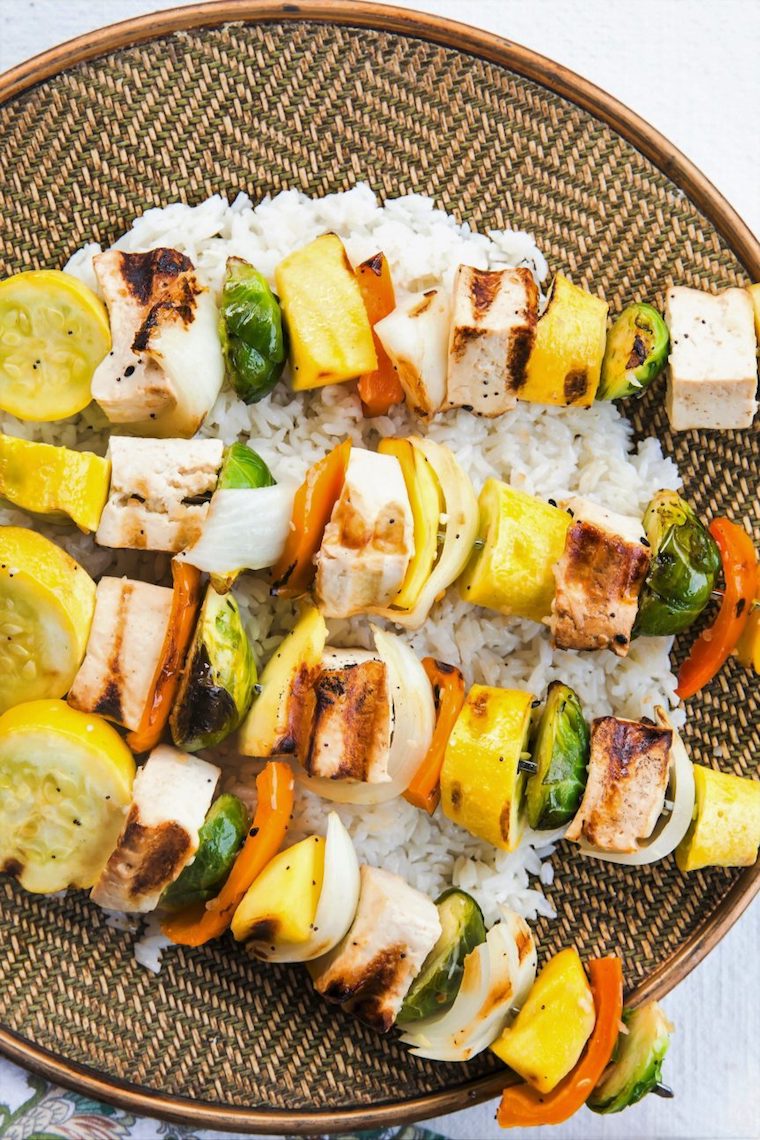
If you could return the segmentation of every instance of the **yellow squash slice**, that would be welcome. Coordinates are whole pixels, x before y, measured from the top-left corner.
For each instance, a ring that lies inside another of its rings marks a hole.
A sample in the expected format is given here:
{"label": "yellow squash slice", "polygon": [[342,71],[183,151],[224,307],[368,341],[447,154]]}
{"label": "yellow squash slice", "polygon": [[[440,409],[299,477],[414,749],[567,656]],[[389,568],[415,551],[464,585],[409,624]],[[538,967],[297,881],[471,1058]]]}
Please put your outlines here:
{"label": "yellow squash slice", "polygon": [[84,657],[95,605],[95,584],[84,569],[62,549],[34,531],[15,527],[0,527],[0,713],[18,703],[49,697],[61,697],[67,692]]}
{"label": "yellow squash slice", "polygon": [[413,608],[434,566],[438,552],[440,521],[444,506],[440,486],[431,464],[422,452],[406,439],[385,438],[378,444],[378,451],[382,454],[396,456],[401,466],[412,510],[414,529],[414,551],[401,588],[391,604],[393,608],[408,610]]}
{"label": "yellow squash slice", "polygon": [[698,870],[710,866],[732,867],[737,866],[751,866],[756,862],[760,845],[760,781],[720,772],[697,764],[693,766],[696,794],[695,815],[690,828],[676,850],[676,862],[682,872]]}
{"label": "yellow squash slice", "polygon": [[525,775],[519,768],[519,762],[526,750],[533,696],[530,692],[497,688],[476,684],[470,690],[449,738],[441,774],[441,804],[444,814],[472,834],[503,850],[512,851],[519,845],[524,824],[523,806]]}
{"label": "yellow squash slice", "polygon": [[0,497],[29,512],[48,515],[67,514],[84,532],[96,530],[108,495],[110,479],[110,461],[89,452],[78,452],[67,448],[38,443],[0,434]]}
{"label": "yellow squash slice", "polygon": [[548,618],[555,591],[554,566],[563,553],[570,517],[565,511],[490,477],[484,485],[479,496],[480,521],[477,543],[458,585],[461,598],[475,605],[480,605],[506,615],[524,617],[539,621]]}
{"label": "yellow squash slice", "polygon": [[19,273],[0,282],[0,408],[24,420],[53,421],[71,416],[83,410],[91,402],[91,382],[94,370],[112,346],[107,312],[101,300],[77,278],[61,271],[41,270]]}
{"label": "yellow squash slice", "polygon": [[101,718],[72,710],[64,701],[44,700],[16,706],[0,717],[0,870],[17,878],[24,888],[34,893],[52,893],[68,887],[91,888],[109,857],[121,829],[131,796],[135,767],[133,757],[116,731]]}

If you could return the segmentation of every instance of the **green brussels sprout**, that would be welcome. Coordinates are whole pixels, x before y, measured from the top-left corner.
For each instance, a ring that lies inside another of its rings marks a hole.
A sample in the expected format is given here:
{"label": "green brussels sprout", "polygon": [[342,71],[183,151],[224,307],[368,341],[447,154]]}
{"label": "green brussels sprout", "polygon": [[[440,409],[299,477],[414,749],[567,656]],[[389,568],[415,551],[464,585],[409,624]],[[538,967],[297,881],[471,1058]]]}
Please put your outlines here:
{"label": "green brussels sprout", "polygon": [[441,929],[441,935],[426,959],[405,998],[397,1019],[398,1024],[407,1025],[446,1011],[454,1004],[462,981],[464,961],[468,954],[485,940],[486,932],[482,913],[477,903],[469,894],[457,888],[451,888],[441,894],[436,901]]}
{"label": "green brussels sprout", "polygon": [[532,757],[537,769],[528,779],[526,796],[528,822],[533,829],[546,830],[562,826],[575,815],[585,788],[589,753],[589,731],[578,696],[569,686],[555,681],[549,687],[547,699],[532,740]]}
{"label": "green brussels sprout", "polygon": [[607,338],[597,399],[617,399],[633,395],[639,396],[660,373],[667,363],[670,342],[668,329],[662,317],[652,306],[644,303],[627,306],[613,324]]}
{"label": "green brussels sprout", "polygon": [[625,1010],[622,1018],[628,1032],[620,1034],[611,1065],[606,1070],[587,1102],[588,1107],[601,1114],[618,1112],[638,1102],[660,1084],[663,1061],[668,1049],[673,1027],[656,1001],[631,1011]]}
{"label": "green brussels sprout", "polygon": [[216,745],[238,727],[250,705],[257,676],[253,653],[243,625],[236,600],[232,594],[219,594],[210,584],[206,593],[191,647],[185,662],[177,699],[170,720],[172,736],[176,746],[190,752]]}
{"label": "green brussels sprout", "polygon": [[237,442],[225,449],[222,465],[216,490],[243,489],[254,489],[277,485],[265,461],[252,449],[245,444]]}
{"label": "green brussels sprout", "polygon": [[228,379],[238,396],[247,404],[256,403],[270,393],[281,376],[287,356],[287,337],[278,300],[263,277],[251,264],[240,258],[228,257],[220,309],[219,330]]}
{"label": "green brussels sprout", "polygon": [[652,561],[640,594],[637,618],[634,627],[634,635],[653,636],[672,635],[687,629],[699,616],[709,602],[721,565],[720,554],[716,543],[690,506],[674,491],[662,490],[655,495],[646,509],[643,524],[652,553]]}
{"label": "green brussels sprout", "polygon": [[248,829],[250,819],[248,811],[242,801],[232,794],[224,793],[213,803],[199,831],[199,843],[195,857],[161,896],[161,905],[170,910],[180,909],[193,903],[204,902],[218,893],[227,877],[236,858]]}

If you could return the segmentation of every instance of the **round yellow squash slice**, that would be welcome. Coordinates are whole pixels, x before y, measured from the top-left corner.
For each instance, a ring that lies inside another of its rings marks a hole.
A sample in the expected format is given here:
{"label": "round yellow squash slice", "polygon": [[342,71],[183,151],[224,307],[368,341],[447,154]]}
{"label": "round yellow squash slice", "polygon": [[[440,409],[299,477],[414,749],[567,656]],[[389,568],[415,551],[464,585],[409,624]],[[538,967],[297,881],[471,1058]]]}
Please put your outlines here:
{"label": "round yellow squash slice", "polygon": [[40,270],[20,273],[0,281],[0,408],[24,420],[53,421],[71,416],[83,410],[91,402],[91,383],[94,370],[111,348],[109,319],[103,302],[76,277],[60,271]]}
{"label": "round yellow squash slice", "polygon": [[52,893],[68,887],[88,888],[93,885],[116,843],[130,799],[135,770],[134,758],[116,731],[102,718],[73,710],[64,701],[44,700],[19,705],[0,716],[0,871],[13,876],[31,893]]}
{"label": "round yellow squash slice", "polygon": [[17,527],[0,527],[0,713],[22,702],[49,697],[61,697],[67,692],[84,657],[95,604],[95,585],[85,570],[61,548],[33,531]]}

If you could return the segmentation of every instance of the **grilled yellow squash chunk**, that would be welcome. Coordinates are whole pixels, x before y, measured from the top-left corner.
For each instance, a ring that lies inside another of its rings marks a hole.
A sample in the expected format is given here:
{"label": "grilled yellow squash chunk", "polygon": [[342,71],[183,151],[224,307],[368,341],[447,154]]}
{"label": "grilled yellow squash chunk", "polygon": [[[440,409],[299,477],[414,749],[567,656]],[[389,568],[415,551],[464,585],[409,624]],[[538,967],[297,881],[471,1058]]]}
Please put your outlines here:
{"label": "grilled yellow squash chunk", "polygon": [[290,338],[292,385],[298,391],[344,381],[376,369],[377,365],[372,329],[357,280],[340,238],[333,234],[326,234],[284,258],[275,271],[276,283]]}
{"label": "grilled yellow squash chunk", "polygon": [[474,835],[510,852],[518,847],[524,823],[522,808],[526,776],[517,766],[526,748],[533,695],[525,691],[503,689],[475,684],[469,692],[448,742],[441,774],[441,804],[445,815]]}
{"label": "grilled yellow squash chunk", "polygon": [[83,568],[62,549],[34,531],[17,527],[0,527],[0,713],[18,703],[49,697],[61,697],[67,692],[84,657],[95,605],[95,584]]}
{"label": "grilled yellow squash chunk", "polygon": [[90,452],[79,452],[63,447],[29,441],[0,434],[0,497],[27,511],[40,514],[66,514],[85,532],[96,530],[108,495],[111,462]]}
{"label": "grilled yellow squash chunk", "polygon": [[40,700],[19,705],[0,716],[0,869],[14,876],[30,892],[47,893],[70,887],[87,888],[93,885],[116,843],[131,796],[135,765],[131,753],[116,731],[100,717],[76,711],[60,700]]}
{"label": "grilled yellow squash chunk", "polygon": [[310,740],[315,700],[313,686],[327,639],[327,627],[319,609],[308,603],[303,608],[295,626],[286,636],[266,665],[260,677],[260,691],[240,729],[239,746],[241,754],[263,758],[292,754],[302,759],[308,750]]}
{"label": "grilled yellow squash chunk", "polygon": [[756,283],[748,287],[748,291],[753,307],[756,332],[758,339],[760,339],[760,283]]}
{"label": "grilled yellow squash chunk", "polygon": [[561,274],[557,274],[552,285],[547,306],[537,323],[535,340],[527,363],[525,384],[516,392],[520,399],[544,404],[566,406],[570,405],[589,406],[593,403],[599,384],[606,342],[607,303],[573,284]]}
{"label": "grilled yellow squash chunk", "polygon": [[682,872],[694,871],[710,866],[751,866],[756,862],[760,843],[760,781],[720,772],[695,764],[694,771],[696,798],[695,816],[688,831],[676,850],[676,862]]}
{"label": "grilled yellow squash chunk", "polygon": [[492,1051],[511,1068],[542,1093],[548,1093],[574,1068],[595,1024],[595,1010],[592,992],[579,956],[575,948],[567,948],[555,955],[541,970],[516,1019],[491,1046]]}
{"label": "grilled yellow squash chunk", "polygon": [[232,933],[237,941],[253,940],[267,942],[274,946],[279,942],[304,943],[311,935],[324,875],[325,839],[319,836],[312,836],[277,854],[254,882],[237,908],[231,924]]}
{"label": "grilled yellow squash chunk", "polygon": [[506,615],[524,617],[539,621],[549,617],[555,590],[554,566],[563,553],[570,517],[566,512],[490,477],[484,485],[479,496],[480,521],[477,544],[458,584],[460,596],[471,604],[484,606]]}

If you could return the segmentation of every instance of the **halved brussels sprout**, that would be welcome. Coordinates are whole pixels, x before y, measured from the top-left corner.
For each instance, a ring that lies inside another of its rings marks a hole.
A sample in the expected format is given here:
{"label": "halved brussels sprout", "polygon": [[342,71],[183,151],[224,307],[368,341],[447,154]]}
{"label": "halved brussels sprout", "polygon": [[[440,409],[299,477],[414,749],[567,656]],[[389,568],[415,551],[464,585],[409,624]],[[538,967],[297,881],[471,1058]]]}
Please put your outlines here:
{"label": "halved brussels sprout", "polygon": [[464,961],[468,954],[485,940],[486,932],[482,912],[476,901],[468,893],[456,888],[452,888],[442,893],[436,901],[441,928],[441,935],[425,961],[405,998],[397,1019],[399,1024],[407,1025],[446,1011],[453,1005],[459,991],[464,970]]}
{"label": "halved brussels sprout", "polygon": [[612,1062],[587,1101],[587,1106],[597,1113],[604,1114],[618,1112],[638,1102],[660,1083],[663,1062],[670,1043],[670,1035],[674,1028],[656,1001],[632,1011],[623,1011],[623,1021],[627,1031],[620,1034]]}
{"label": "halved brussels sprout", "polygon": [[670,341],[668,329],[661,315],[650,304],[636,303],[625,308],[609,330],[602,366],[600,384],[596,399],[618,399],[633,395],[640,396],[646,388],[663,370],[667,362]]}
{"label": "halved brussels sprout", "polygon": [[538,769],[527,781],[527,806],[528,822],[532,828],[545,830],[559,827],[570,820],[576,812],[585,788],[589,750],[589,731],[578,696],[570,687],[560,682],[553,682],[549,687],[546,703],[532,740],[532,758]]}
{"label": "halved brussels sprout", "polygon": [[282,374],[287,356],[287,337],[278,300],[261,274],[249,262],[237,257],[229,257],[220,308],[219,330],[228,380],[240,398],[247,404],[258,402],[271,392]]}
{"label": "halved brussels sprout", "polygon": [[255,489],[276,485],[276,481],[264,460],[251,448],[244,443],[236,442],[225,449],[216,490],[243,489]]}
{"label": "halved brussels sprout", "polygon": [[211,584],[207,590],[190,650],[185,663],[177,699],[170,721],[173,740],[178,747],[191,752],[217,744],[239,726],[250,705],[257,676],[253,653],[241,619],[237,603],[233,595],[217,593]]}
{"label": "halved brussels sprout", "polygon": [[651,565],[640,594],[638,613],[633,635],[662,636],[677,634],[693,624],[709,602],[721,564],[720,554],[715,541],[688,504],[675,491],[663,490],[657,493],[646,508],[643,523],[652,554]]}
{"label": "halved brussels sprout", "polygon": [[212,804],[199,831],[198,848],[193,860],[164,892],[161,898],[161,906],[174,910],[198,902],[204,902],[217,893],[226,879],[236,858],[248,828],[250,817],[247,809],[240,799],[230,793],[224,793]]}

